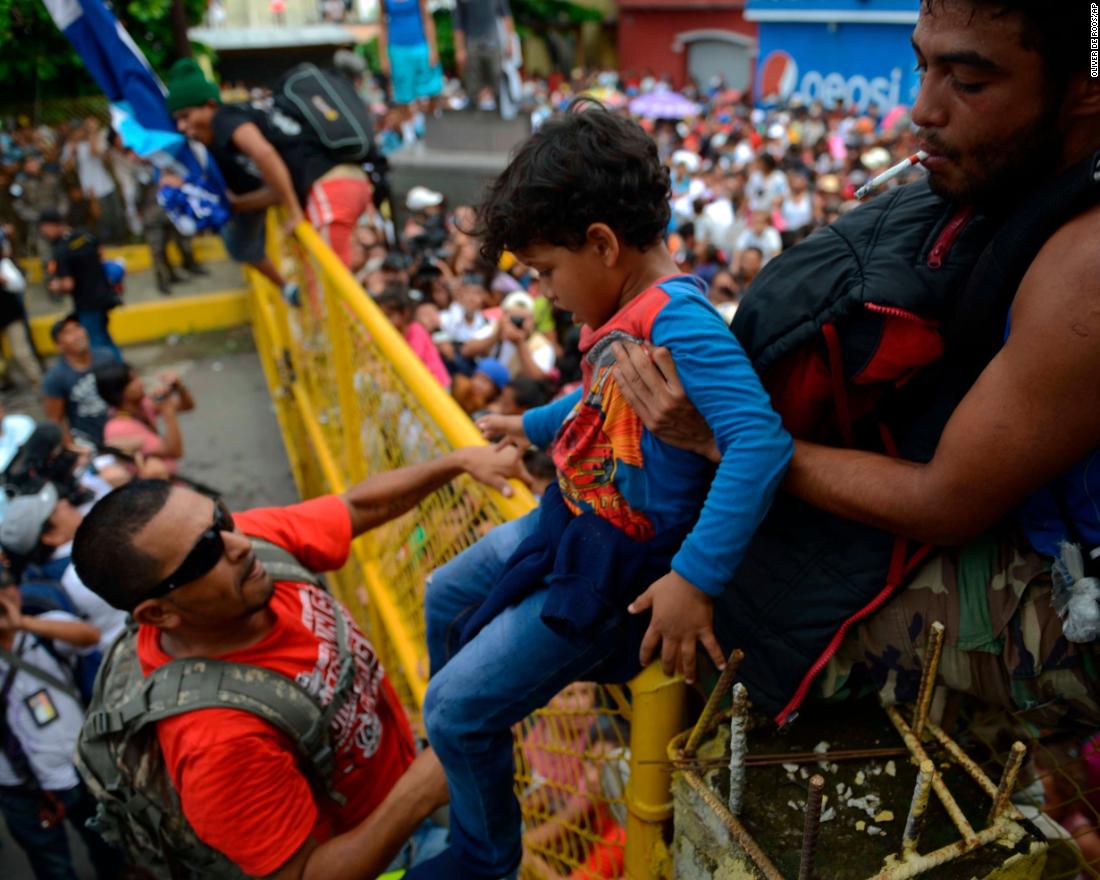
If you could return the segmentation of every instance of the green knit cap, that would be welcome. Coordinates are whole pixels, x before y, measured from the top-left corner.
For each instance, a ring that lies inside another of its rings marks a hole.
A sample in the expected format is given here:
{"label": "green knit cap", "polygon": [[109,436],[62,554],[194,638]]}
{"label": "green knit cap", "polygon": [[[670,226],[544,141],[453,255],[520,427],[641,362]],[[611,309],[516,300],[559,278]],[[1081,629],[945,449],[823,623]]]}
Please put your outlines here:
{"label": "green knit cap", "polygon": [[173,64],[168,73],[167,80],[167,104],[170,114],[181,109],[205,105],[210,99],[220,104],[220,92],[217,86],[209,81],[196,61],[190,58],[182,58]]}

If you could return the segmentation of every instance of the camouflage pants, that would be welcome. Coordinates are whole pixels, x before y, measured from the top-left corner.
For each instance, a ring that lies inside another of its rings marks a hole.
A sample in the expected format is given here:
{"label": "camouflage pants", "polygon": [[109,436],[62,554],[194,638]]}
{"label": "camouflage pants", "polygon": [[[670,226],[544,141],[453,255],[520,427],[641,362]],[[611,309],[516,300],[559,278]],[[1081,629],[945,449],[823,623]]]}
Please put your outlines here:
{"label": "camouflage pants", "polygon": [[868,684],[879,690],[888,701],[907,702],[916,698],[929,626],[939,620],[946,628],[938,682],[1013,712],[1022,720],[1041,727],[1100,726],[1100,687],[1096,662],[1100,644],[1077,645],[1064,639],[1060,620],[1051,605],[1050,561],[1034,552],[1020,534],[981,539],[966,547],[941,550],[921,565],[910,583],[881,610],[849,634],[818,682],[821,697],[837,697]]}
{"label": "camouflage pants", "polygon": [[184,269],[196,265],[192,247],[192,237],[182,236],[175,228],[166,214],[158,210],[153,216],[145,221],[145,237],[151,251],[158,284],[166,285],[176,276],[168,257],[167,248],[170,241],[174,240],[181,251]]}

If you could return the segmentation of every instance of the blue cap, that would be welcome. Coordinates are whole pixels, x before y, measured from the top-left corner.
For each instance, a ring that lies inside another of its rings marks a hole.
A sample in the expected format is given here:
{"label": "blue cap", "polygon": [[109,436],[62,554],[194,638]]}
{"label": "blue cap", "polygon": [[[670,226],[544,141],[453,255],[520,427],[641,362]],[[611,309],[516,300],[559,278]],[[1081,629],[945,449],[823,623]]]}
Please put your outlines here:
{"label": "blue cap", "polygon": [[510,375],[508,369],[499,360],[492,358],[483,358],[477,362],[477,372],[483,373],[496,385],[498,389],[502,389],[507,385],[510,380]]}

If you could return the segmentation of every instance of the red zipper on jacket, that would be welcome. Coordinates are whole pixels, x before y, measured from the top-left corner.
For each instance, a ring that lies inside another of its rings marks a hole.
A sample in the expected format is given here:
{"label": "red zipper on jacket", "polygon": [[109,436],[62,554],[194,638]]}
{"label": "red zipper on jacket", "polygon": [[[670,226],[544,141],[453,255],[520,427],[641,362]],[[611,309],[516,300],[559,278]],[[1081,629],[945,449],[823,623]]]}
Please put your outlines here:
{"label": "red zipper on jacket", "polygon": [[910,311],[897,307],[868,302],[863,304],[865,309],[872,312],[900,319],[934,329],[938,327],[937,322],[926,319]]}
{"label": "red zipper on jacket", "polygon": [[[867,605],[860,609],[842,623],[818,659],[806,674],[790,701],[776,717],[776,722],[780,727],[787,722],[803,702],[813,682],[834,656],[851,626],[874,613],[889,599],[897,588],[905,579],[927,556],[933,548],[930,544],[921,545],[907,561],[908,539],[895,535],[885,587]],[[892,458],[898,458],[898,449],[892,433],[885,424],[879,424],[880,434],[885,453]]]}
{"label": "red zipper on jacket", "polygon": [[922,545],[909,560],[905,562],[906,539],[896,537],[887,585],[865,606],[843,622],[822,654],[807,673],[789,702],[774,719],[780,728],[792,718],[806,697],[814,681],[835,655],[851,626],[869,616],[883,606],[901,583],[928,555],[933,549],[932,545]]}
{"label": "red zipper on jacket", "polygon": [[934,269],[940,269],[943,263],[962,230],[974,214],[974,207],[968,206],[959,210],[946,225],[930,251],[927,260],[927,267]]}

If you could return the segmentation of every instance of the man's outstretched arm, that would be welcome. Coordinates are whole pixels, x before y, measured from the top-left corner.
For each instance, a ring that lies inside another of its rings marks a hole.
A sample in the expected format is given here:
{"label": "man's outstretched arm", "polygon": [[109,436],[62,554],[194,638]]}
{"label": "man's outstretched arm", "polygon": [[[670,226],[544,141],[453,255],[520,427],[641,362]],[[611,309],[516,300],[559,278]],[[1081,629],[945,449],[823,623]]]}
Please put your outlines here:
{"label": "man's outstretched arm", "polygon": [[499,444],[495,446],[471,447],[456,450],[437,459],[372,476],[347,490],[342,497],[350,510],[353,538],[358,536],[408,511],[423,499],[463,473],[468,473],[477,480],[498,490],[507,497],[513,492],[507,480],[520,477],[521,454],[514,446]]}

